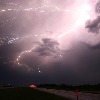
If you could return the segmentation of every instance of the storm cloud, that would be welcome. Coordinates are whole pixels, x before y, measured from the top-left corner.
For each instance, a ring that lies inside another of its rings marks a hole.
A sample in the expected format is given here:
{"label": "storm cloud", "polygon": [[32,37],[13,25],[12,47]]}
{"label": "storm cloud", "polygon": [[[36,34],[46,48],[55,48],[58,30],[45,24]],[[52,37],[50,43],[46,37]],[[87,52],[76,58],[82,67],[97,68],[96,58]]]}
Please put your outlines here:
{"label": "storm cloud", "polygon": [[[1,16],[0,17],[0,74],[1,72],[0,79],[0,84],[5,83],[15,83],[22,84],[39,83],[59,83],[72,84],[99,83],[100,81],[100,38],[100,17],[99,15],[100,3],[98,2],[95,7],[91,6],[91,2],[94,1],[96,4],[95,0],[38,0],[30,0],[32,1],[24,0],[19,1],[7,0],[2,0],[0,3],[0,8],[1,6],[0,12]],[[95,18],[91,17],[94,12],[90,9],[95,9]],[[84,25],[86,21],[86,26]]]}
{"label": "storm cloud", "polygon": [[96,13],[100,13],[100,0],[98,0],[95,6],[95,11]]}
{"label": "storm cloud", "polygon": [[43,38],[41,43],[38,43],[36,47],[33,51],[34,52],[41,56],[55,56],[60,53],[59,42],[56,41],[56,40],[48,38]]}
{"label": "storm cloud", "polygon": [[92,20],[88,20],[86,23],[86,27],[88,30],[90,32],[98,34],[100,29],[100,16],[97,16],[97,18]]}

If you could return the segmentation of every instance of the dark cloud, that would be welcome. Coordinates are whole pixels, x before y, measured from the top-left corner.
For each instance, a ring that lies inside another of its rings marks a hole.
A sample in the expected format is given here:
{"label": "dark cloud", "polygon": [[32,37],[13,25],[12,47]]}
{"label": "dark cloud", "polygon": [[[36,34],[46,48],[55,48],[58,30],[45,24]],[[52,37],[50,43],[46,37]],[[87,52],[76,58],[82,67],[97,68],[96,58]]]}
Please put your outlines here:
{"label": "dark cloud", "polygon": [[90,47],[89,45],[90,49],[95,50],[100,50],[100,43],[96,44],[98,45],[91,46],[90,44]]}
{"label": "dark cloud", "polygon": [[60,54],[59,43],[57,41],[49,38],[45,38],[41,40],[43,41],[40,43],[38,43],[37,47],[33,50],[34,52],[41,56],[56,56],[59,52]]}
{"label": "dark cloud", "polygon": [[[19,1],[17,0],[1,0],[0,3],[1,10],[5,8],[6,12],[1,12],[0,21],[0,26],[2,26],[2,28],[0,28],[0,42],[4,38],[6,38],[4,44],[0,46],[0,84],[8,83],[15,84],[29,84],[33,82],[34,83],[60,83],[73,84],[96,83],[100,82],[100,45],[99,43],[95,45],[94,46],[95,42],[94,40],[92,41],[93,45],[92,45],[78,41],[79,42],[76,41],[77,35],[78,34],[67,34],[68,29],[72,28],[73,30],[74,24],[73,26],[74,19],[76,22],[75,16],[70,12],[66,13],[60,11],[64,11],[61,9],[68,9],[72,11],[77,11],[77,7],[79,7],[82,5],[78,6],[82,2],[79,0],[64,0],[66,1],[58,0],[49,0],[49,2],[48,3],[43,0],[33,0],[29,2],[30,1],[24,0]],[[90,32],[98,34],[99,32],[100,24],[100,17],[99,15],[96,19],[87,21],[86,26],[86,27],[89,31]],[[50,36],[57,34],[51,34],[50,32],[57,33],[62,32],[60,33],[66,32],[66,34],[62,37],[61,41],[63,46],[61,46],[62,50],[59,49],[61,42],[59,45],[59,42],[53,39],[49,38],[43,38],[41,42],[38,42],[40,41],[42,37],[41,36],[45,37],[45,34]],[[20,66],[14,62],[11,63],[11,61],[15,61],[19,55],[23,52],[28,51],[33,48],[34,47],[36,48],[31,52],[27,52],[22,54],[18,62],[22,64]],[[33,8],[33,10],[36,6],[37,10],[34,14],[32,10],[32,12],[24,11],[24,9],[29,8]],[[98,2],[96,6],[96,13],[98,14],[100,11],[100,2]],[[8,41],[19,37],[18,41],[14,42],[15,43],[8,44]],[[11,2],[18,5],[10,5],[6,3],[11,3]],[[6,9],[17,9],[14,11],[9,11]],[[45,5],[45,4],[49,6],[46,10],[44,5]],[[86,38],[88,34],[84,34],[85,36],[81,38]],[[51,31],[48,33],[50,34],[44,32],[47,30]],[[56,11],[57,7],[62,10]],[[71,51],[70,49],[69,51],[69,46],[71,43]],[[43,10],[46,12],[41,13],[39,12]],[[29,68],[33,70],[29,72]],[[38,73],[39,69],[42,72]],[[74,32],[77,33],[78,29]],[[72,45],[72,41],[75,41]],[[43,6],[44,6],[43,8],[39,8]],[[19,9],[19,11],[15,11],[18,9]],[[78,33],[83,33],[82,31]],[[63,47],[65,48],[66,46],[66,51]],[[59,25],[61,26],[59,29]],[[79,41],[79,36],[78,39]],[[61,58],[60,56],[61,53]]]}
{"label": "dark cloud", "polygon": [[[98,34],[99,33],[100,25],[100,16],[97,16],[95,19],[91,20],[91,19],[86,22],[86,26],[85,26],[88,30],[90,32]],[[98,15],[100,12],[100,0],[98,0],[98,1],[95,6],[95,13]]]}
{"label": "dark cloud", "polygon": [[[3,66],[5,65],[0,66],[0,70],[1,76],[0,75],[1,81],[2,83],[6,83],[6,85],[8,81],[8,83],[23,84],[30,84],[31,82],[42,83],[58,83],[75,84],[96,83],[100,82],[100,77],[99,79],[100,74],[99,69],[100,71],[100,60],[99,62],[100,56],[100,48],[96,53],[94,48],[94,50],[90,48],[90,45],[85,44],[87,43],[79,42],[81,43],[77,42],[79,43],[74,43],[73,46],[74,49],[70,52],[66,52],[63,56],[62,61],[56,62],[49,65],[48,66],[40,67],[42,73],[38,74],[34,71],[33,73],[29,75],[21,72],[22,67],[21,66],[19,71],[19,69],[16,70],[15,68],[13,69],[10,68],[10,64],[9,66],[7,65]],[[55,53],[50,50],[52,49],[56,51],[56,49],[54,49],[54,45],[55,46],[59,47],[59,43],[54,40],[47,38],[43,39],[42,38],[42,43],[38,44],[38,45],[35,52],[41,55],[43,60],[43,57],[44,56],[48,56],[48,51],[46,55],[45,54],[42,56],[42,54],[40,53],[45,52],[46,52],[47,49],[50,53],[49,55],[51,56]],[[31,61],[29,62],[33,68],[35,66],[38,65],[34,63],[40,63],[39,61],[39,57],[35,58],[37,57],[27,58]],[[50,46],[51,49],[46,48],[49,44]],[[39,50],[43,48],[45,47],[45,49],[41,50]],[[26,58],[29,56],[27,55],[25,56],[27,56]]]}
{"label": "dark cloud", "polygon": [[96,13],[100,13],[100,0],[98,0],[97,4],[96,2],[95,11]]}
{"label": "dark cloud", "polygon": [[97,18],[93,20],[89,20],[86,22],[86,26],[85,26],[88,30],[90,32],[95,33],[99,33],[100,25],[100,16],[97,17]]}
{"label": "dark cloud", "polygon": [[48,72],[44,72],[45,76],[49,77],[48,83],[49,82],[51,81],[55,83],[59,83],[76,84],[85,84],[89,83],[89,84],[93,83],[97,83],[100,82],[99,75],[100,77],[100,60],[99,62],[100,56],[100,49],[97,51],[96,51],[92,49],[91,49],[89,45],[83,42],[77,42],[79,43],[74,43],[73,47],[74,49],[70,52],[63,55],[62,62],[53,63],[51,68],[51,65]]}

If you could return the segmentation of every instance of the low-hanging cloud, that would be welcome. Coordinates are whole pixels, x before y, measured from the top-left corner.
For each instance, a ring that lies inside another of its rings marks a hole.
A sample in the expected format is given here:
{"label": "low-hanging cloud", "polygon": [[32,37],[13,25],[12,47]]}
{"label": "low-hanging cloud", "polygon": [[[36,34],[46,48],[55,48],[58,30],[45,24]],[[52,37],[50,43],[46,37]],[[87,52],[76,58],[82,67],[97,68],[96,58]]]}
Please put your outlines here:
{"label": "low-hanging cloud", "polygon": [[98,0],[97,4],[96,2],[95,11],[96,13],[100,13],[100,0]]}
{"label": "low-hanging cloud", "polygon": [[56,41],[56,40],[48,38],[43,38],[41,43],[38,43],[36,47],[33,51],[39,55],[42,56],[56,56],[59,52],[60,54],[59,42]]}
{"label": "low-hanging cloud", "polygon": [[87,31],[93,33],[98,34],[100,30],[100,14],[99,16],[100,12],[100,0],[98,0],[95,5],[95,12],[96,18],[95,19],[91,19],[86,22],[86,26],[85,27],[89,30]]}
{"label": "low-hanging cloud", "polygon": [[98,34],[100,29],[100,16],[97,16],[97,18],[92,20],[88,20],[85,27],[87,28],[89,32],[95,33]]}

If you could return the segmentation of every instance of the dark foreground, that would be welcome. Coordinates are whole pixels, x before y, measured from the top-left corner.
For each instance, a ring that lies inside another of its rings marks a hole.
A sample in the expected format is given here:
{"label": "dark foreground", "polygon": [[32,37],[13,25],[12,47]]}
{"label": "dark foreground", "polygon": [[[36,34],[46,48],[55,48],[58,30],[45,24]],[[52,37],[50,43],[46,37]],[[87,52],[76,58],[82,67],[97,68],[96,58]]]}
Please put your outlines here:
{"label": "dark foreground", "polygon": [[[69,98],[72,100],[77,100],[77,99],[76,93],[73,91],[59,90],[53,89],[41,88],[37,88],[38,90],[45,91],[45,92],[57,95],[64,97]],[[86,91],[82,92],[82,91],[78,93],[78,95],[79,99],[78,100],[96,100],[100,100],[100,91]]]}
{"label": "dark foreground", "polygon": [[70,100],[59,96],[58,96],[51,94],[50,94],[36,90],[37,89],[27,88],[2,88],[4,89],[0,89],[0,100]]}

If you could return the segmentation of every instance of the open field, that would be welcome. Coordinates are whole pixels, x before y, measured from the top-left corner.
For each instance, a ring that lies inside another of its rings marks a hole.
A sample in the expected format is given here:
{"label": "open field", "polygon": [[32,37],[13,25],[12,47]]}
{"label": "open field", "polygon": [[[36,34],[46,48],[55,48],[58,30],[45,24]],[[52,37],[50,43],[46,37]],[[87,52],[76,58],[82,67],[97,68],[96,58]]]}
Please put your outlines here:
{"label": "open field", "polygon": [[[76,97],[76,95],[74,91],[58,90],[54,89],[40,88],[36,88],[39,90],[44,91],[48,93],[54,94],[60,96],[72,99],[73,100],[77,100]],[[79,92],[79,100],[100,100],[100,91],[86,91],[82,92],[83,91]]]}
{"label": "open field", "polygon": [[[10,88],[0,88],[0,100],[76,100],[76,95],[74,91],[58,90],[54,89],[40,88],[34,88],[36,89],[30,88],[12,88],[8,87]],[[83,91],[79,92],[79,100],[100,100],[100,91],[86,91],[82,92]]]}
{"label": "open field", "polygon": [[41,91],[35,90],[37,89],[25,88],[1,88],[0,91],[0,100],[69,100],[71,99],[67,99],[63,97],[58,96],[51,94]]}

